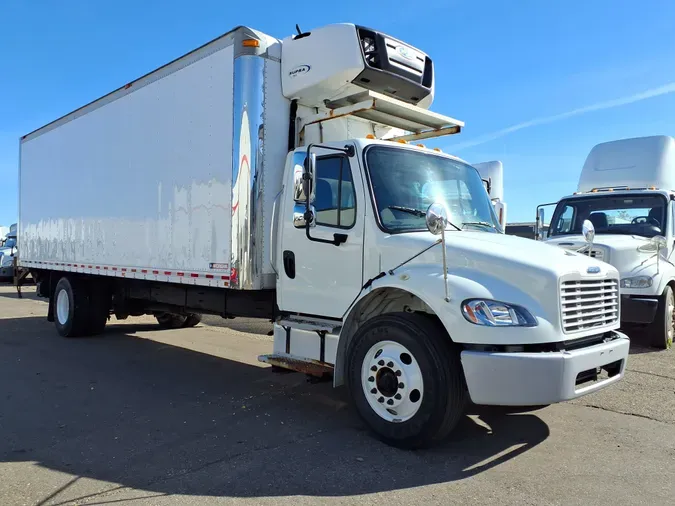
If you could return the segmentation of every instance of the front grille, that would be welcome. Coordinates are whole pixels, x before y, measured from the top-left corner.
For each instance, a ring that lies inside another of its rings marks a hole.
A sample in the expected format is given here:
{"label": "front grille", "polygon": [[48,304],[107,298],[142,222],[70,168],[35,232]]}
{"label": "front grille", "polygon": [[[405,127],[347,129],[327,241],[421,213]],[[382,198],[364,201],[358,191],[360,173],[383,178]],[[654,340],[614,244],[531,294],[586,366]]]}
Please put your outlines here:
{"label": "front grille", "polygon": [[619,299],[618,280],[614,279],[567,281],[561,284],[561,303],[563,331],[567,333],[585,330],[590,328],[607,326],[618,321],[619,315]]}
{"label": "front grille", "polygon": [[595,258],[601,261],[603,261],[604,257],[604,253],[603,250],[597,249],[593,249],[592,251],[591,249],[590,256],[593,258]]}

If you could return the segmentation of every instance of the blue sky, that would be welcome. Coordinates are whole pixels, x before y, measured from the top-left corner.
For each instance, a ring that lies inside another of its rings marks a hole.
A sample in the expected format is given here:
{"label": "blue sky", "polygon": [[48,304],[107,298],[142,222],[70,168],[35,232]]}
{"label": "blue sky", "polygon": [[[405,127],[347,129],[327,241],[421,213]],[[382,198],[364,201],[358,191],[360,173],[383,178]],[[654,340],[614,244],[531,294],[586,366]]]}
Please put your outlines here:
{"label": "blue sky", "polygon": [[0,9],[0,224],[6,225],[17,220],[18,137],[142,75],[242,23],[279,38],[292,33],[297,22],[304,30],[334,22],[354,22],[385,31],[430,53],[436,64],[436,99],[431,109],[466,121],[466,129],[458,136],[437,140],[434,144],[471,162],[502,160],[505,167],[505,195],[509,208],[509,221],[532,221],[537,203],[549,202],[574,191],[583,160],[593,145],[607,140],[653,134],[675,134],[675,29],[675,3],[671,0],[514,0],[457,0],[383,3],[344,0],[340,2],[271,2],[120,0],[109,2],[89,0],[1,0]]}

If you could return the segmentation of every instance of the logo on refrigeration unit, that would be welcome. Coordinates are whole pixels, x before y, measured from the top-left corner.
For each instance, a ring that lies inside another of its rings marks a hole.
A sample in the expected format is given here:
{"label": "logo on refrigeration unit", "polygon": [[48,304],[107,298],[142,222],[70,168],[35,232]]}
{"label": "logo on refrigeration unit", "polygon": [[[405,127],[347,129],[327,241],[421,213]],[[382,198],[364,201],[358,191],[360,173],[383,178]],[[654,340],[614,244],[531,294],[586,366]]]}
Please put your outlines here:
{"label": "logo on refrigeration unit", "polygon": [[587,268],[587,273],[592,274],[596,274],[600,272],[600,270],[601,270],[599,266],[592,266]]}
{"label": "logo on refrigeration unit", "polygon": [[290,78],[294,78],[300,75],[301,75],[305,74],[309,72],[311,68],[309,65],[301,65],[291,69],[288,74]]}
{"label": "logo on refrigeration unit", "polygon": [[406,59],[410,60],[414,60],[414,56],[411,52],[408,47],[404,46],[398,46],[397,49],[397,53],[398,51],[399,55]]}

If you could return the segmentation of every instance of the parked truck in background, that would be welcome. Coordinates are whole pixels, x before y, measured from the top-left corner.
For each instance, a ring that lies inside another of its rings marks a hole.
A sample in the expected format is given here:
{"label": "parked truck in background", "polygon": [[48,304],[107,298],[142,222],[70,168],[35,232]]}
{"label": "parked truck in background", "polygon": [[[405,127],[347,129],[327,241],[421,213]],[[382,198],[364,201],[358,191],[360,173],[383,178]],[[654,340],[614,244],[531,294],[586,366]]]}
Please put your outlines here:
{"label": "parked truck in background", "polygon": [[[611,264],[619,271],[621,279],[621,321],[624,329],[637,328],[647,329],[652,343],[655,347],[666,349],[672,347],[675,312],[673,293],[675,286],[675,269],[673,253],[675,247],[675,139],[668,136],[652,136],[605,142],[594,147],[589,154],[582,169],[576,193],[560,200],[555,206],[547,234],[542,234],[549,243],[573,251],[582,249],[590,256]],[[582,236],[582,224],[587,219],[593,224],[595,237],[592,245],[587,246]],[[605,306],[598,306],[598,321],[613,317]],[[545,214],[541,205],[538,211],[538,223],[544,223]]]}
{"label": "parked truck in background", "polygon": [[[619,332],[618,270],[586,256],[499,233],[499,222],[477,169],[458,158],[416,143],[421,140],[460,132],[463,122],[429,111],[434,95],[434,67],[429,55],[387,34],[352,24],[335,24],[279,40],[242,26],[163,67],[21,138],[19,248],[21,265],[29,268],[38,285],[38,294],[49,299],[48,318],[64,338],[100,334],[109,318],[153,314],[167,326],[193,326],[203,313],[264,318],[274,321],[273,353],[259,358],[266,363],[315,375],[331,374],[335,386],[346,384],[357,411],[372,430],[387,443],[408,448],[433,444],[450,432],[463,415],[466,402],[497,405],[542,405],[575,398],[615,383],[624,375],[629,339]],[[584,298],[600,287],[615,316],[597,321],[594,304]]]}
{"label": "parked truck in background", "polygon": [[506,202],[504,200],[503,165],[501,161],[488,161],[490,162],[474,163],[473,165],[478,171],[482,178],[487,184],[487,189],[495,210],[502,232],[505,233],[507,224]]}
{"label": "parked truck in background", "polygon": [[0,246],[0,281],[6,281],[14,279],[14,258],[17,253],[17,224],[12,224],[9,228],[7,234],[3,238],[2,243]]}

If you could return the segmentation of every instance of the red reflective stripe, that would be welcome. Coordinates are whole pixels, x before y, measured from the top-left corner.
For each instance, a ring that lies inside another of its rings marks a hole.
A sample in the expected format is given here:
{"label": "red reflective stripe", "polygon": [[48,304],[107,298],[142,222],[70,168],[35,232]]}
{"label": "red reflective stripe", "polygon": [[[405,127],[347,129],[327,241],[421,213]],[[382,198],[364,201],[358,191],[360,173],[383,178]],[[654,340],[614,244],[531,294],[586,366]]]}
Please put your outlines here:
{"label": "red reflective stripe", "polygon": [[116,267],[112,267],[113,272],[114,271],[117,271],[119,269]]}
{"label": "red reflective stripe", "polygon": [[182,277],[184,276],[184,273],[180,272],[177,272],[177,276]]}
{"label": "red reflective stripe", "polygon": [[195,278],[199,277],[199,274],[195,273],[191,273],[191,275],[189,275],[193,278]]}
{"label": "red reflective stripe", "polygon": [[146,269],[144,269],[140,272],[144,273],[148,273],[148,270]]}
{"label": "red reflective stripe", "polygon": [[126,268],[122,268],[121,270],[122,272],[126,272],[128,270]]}
{"label": "red reflective stripe", "polygon": [[157,270],[153,270],[152,273],[155,274],[159,274],[159,271]]}
{"label": "red reflective stripe", "polygon": [[171,271],[164,271],[164,275],[170,275],[172,274]]}
{"label": "red reflective stripe", "polygon": [[224,280],[228,280],[231,278],[228,276],[221,276],[221,279]]}
{"label": "red reflective stripe", "polygon": [[132,267],[131,272],[135,272],[133,273],[137,272],[137,269],[133,268]]}
{"label": "red reflective stripe", "polygon": [[213,279],[214,277],[214,276],[210,274],[207,274],[204,276],[208,279]]}

